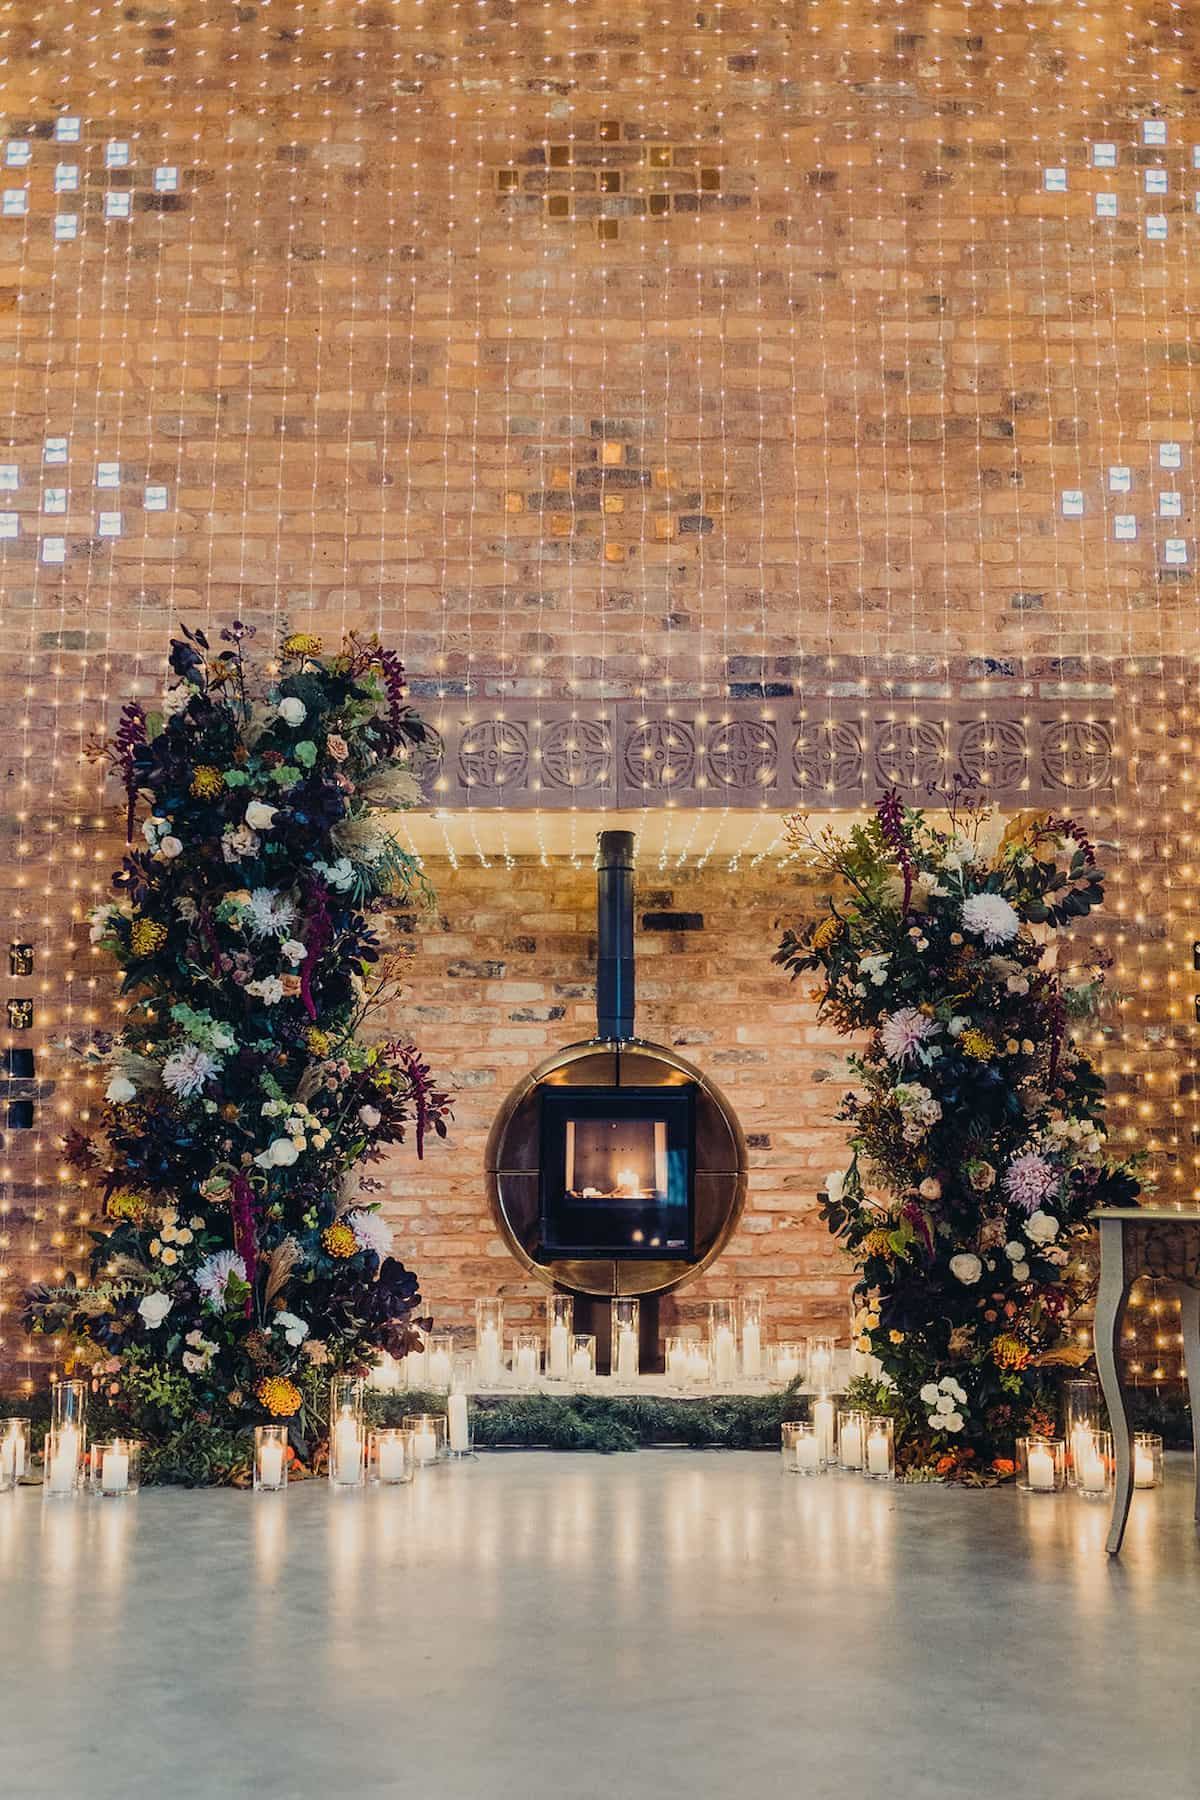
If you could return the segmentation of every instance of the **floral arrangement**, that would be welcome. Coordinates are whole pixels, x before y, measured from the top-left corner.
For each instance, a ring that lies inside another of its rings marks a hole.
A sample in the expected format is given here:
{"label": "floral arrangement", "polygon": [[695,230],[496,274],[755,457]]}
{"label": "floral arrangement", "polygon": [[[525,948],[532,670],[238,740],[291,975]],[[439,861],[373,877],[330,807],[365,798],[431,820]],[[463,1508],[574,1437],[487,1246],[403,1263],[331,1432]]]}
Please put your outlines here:
{"label": "floral arrangement", "polygon": [[1094,1010],[1103,974],[1095,965],[1059,972],[1057,930],[1101,903],[1105,881],[1084,831],[1070,820],[1028,812],[1007,825],[954,796],[943,827],[891,793],[868,821],[843,836],[790,820],[793,845],[817,871],[839,884],[826,913],[800,934],[788,930],[774,959],[794,975],[816,971],[821,1015],[846,1034],[866,1034],[866,1048],[849,1059],[858,1084],[837,1115],[850,1126],[851,1166],[828,1177],[822,1215],[859,1270],[855,1346],[877,1360],[906,1459],[947,1472],[1010,1469],[1015,1436],[1054,1417],[1050,1366],[1070,1357],[1068,1322],[1091,1294],[1088,1214],[1097,1206],[1132,1203],[1139,1189],[1133,1167],[1106,1152],[1103,1081],[1069,1035],[1069,1018]]}
{"label": "floral arrangement", "polygon": [[444,1136],[449,1103],[413,1044],[394,1038],[368,1044],[359,1035],[370,1014],[394,991],[396,977],[367,918],[389,894],[416,892],[418,873],[379,815],[420,797],[408,757],[425,732],[404,698],[403,669],[391,651],[353,636],[333,655],[309,634],[286,635],[270,675],[256,678],[246,654],[253,629],[234,622],[215,652],[204,633],[187,631],[170,645],[171,680],[156,712],[128,703],[108,755],[126,790],[130,839],[141,809],[140,839],[113,876],[117,897],[92,914],[91,940],[116,957],[128,1006],[119,1037],[92,1039],[83,1052],[107,1065],[101,1141],[74,1129],[65,1141],[68,1163],[103,1190],[108,1230],[96,1233],[89,1282],[31,1289],[23,1317],[29,1333],[67,1336],[108,1404],[149,1433],[188,1417],[232,1428],[267,1418],[289,1419],[299,1446],[330,1371],[361,1370],[418,1342],[411,1320],[419,1301],[417,1278],[391,1255],[391,1233],[370,1196],[381,1185],[356,1170],[411,1133],[419,1156],[429,1131]]}

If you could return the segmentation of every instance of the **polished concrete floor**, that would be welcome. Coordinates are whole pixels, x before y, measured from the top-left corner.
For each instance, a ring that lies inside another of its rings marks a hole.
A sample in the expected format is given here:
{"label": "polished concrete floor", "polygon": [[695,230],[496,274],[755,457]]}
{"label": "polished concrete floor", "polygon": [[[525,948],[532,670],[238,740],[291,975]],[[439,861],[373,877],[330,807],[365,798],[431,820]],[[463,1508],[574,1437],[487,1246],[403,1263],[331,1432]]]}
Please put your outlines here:
{"label": "polished concrete floor", "polygon": [[1200,1790],[1200,1548],[1189,1517],[1187,1464],[1173,1457],[1165,1491],[1138,1495],[1123,1557],[1114,1564],[1102,1552],[1107,1513],[1073,1499],[782,1477],[773,1456],[678,1451],[619,1456],[497,1455],[421,1477],[412,1488],[334,1496],[324,1484],[294,1487],[285,1497],[147,1491],[133,1501],[44,1504],[35,1489],[0,1498],[0,1793],[206,1800],[363,1800],[402,1795],[417,1800],[839,1800],[962,1800],[1191,1800]]}

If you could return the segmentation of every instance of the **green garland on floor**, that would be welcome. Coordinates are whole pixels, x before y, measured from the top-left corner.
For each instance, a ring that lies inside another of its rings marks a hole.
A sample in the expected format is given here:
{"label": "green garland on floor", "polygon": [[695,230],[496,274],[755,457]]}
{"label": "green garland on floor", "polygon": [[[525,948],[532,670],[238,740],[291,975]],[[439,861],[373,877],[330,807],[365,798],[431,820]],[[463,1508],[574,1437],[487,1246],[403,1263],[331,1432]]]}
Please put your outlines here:
{"label": "green garland on floor", "polygon": [[[728,1395],[709,1398],[620,1397],[589,1393],[484,1396],[470,1401],[475,1446],[488,1449],[536,1449],[609,1453],[668,1446],[734,1450],[776,1450],[783,1420],[808,1416],[809,1397],[791,1389],[763,1396]],[[187,1429],[145,1442],[142,1478],[145,1484],[193,1487],[250,1485],[251,1440],[249,1435],[194,1423]],[[1190,1416],[1185,1393],[1137,1390],[1129,1398],[1131,1429],[1160,1431],[1168,1449],[1191,1448]],[[367,1410],[371,1424],[399,1424],[407,1413],[445,1411],[445,1394],[406,1391],[396,1394],[368,1393]],[[34,1454],[39,1455],[48,1417],[48,1395],[0,1397],[0,1414],[31,1416]],[[127,1430],[127,1422],[110,1414],[99,1399],[93,1400],[88,1429],[93,1439]]]}

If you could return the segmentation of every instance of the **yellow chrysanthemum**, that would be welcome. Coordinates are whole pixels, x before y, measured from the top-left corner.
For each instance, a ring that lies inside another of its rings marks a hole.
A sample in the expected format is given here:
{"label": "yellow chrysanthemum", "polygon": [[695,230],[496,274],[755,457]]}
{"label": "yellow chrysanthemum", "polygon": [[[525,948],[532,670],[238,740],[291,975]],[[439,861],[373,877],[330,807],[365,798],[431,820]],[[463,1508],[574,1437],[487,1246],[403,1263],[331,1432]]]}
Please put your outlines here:
{"label": "yellow chrysanthemum", "polygon": [[190,790],[193,796],[203,799],[214,799],[220,796],[224,789],[224,782],[221,770],[211,765],[199,765],[194,769],[190,786]]}
{"label": "yellow chrysanthemum", "polygon": [[320,654],[322,647],[322,640],[314,634],[300,632],[289,634],[283,641],[282,648],[284,653],[291,656],[312,657]]}
{"label": "yellow chrysanthemum", "polygon": [[987,1034],[973,1027],[962,1032],[958,1040],[959,1045],[964,1055],[979,1062],[988,1062],[995,1054],[995,1045]]}
{"label": "yellow chrysanthemum", "polygon": [[841,935],[844,929],[843,922],[835,916],[830,915],[818,923],[812,933],[811,942],[812,948],[816,950],[828,949]]}
{"label": "yellow chrysanthemum", "polygon": [[321,1239],[322,1245],[328,1255],[335,1258],[343,1259],[351,1257],[356,1253],[358,1246],[354,1233],[350,1226],[340,1222],[331,1225],[322,1232]]}
{"label": "yellow chrysanthemum", "polygon": [[331,1044],[331,1040],[328,1033],[316,1027],[310,1027],[306,1034],[306,1044],[311,1053],[317,1056],[324,1056],[328,1054]]}
{"label": "yellow chrysanthemum", "polygon": [[302,1403],[302,1394],[298,1387],[285,1377],[273,1376],[262,1379],[257,1385],[255,1391],[260,1402],[273,1417],[290,1417],[298,1411]]}
{"label": "yellow chrysanthemum", "polygon": [[114,1219],[136,1221],[143,1217],[147,1208],[147,1203],[144,1197],[133,1192],[122,1190],[109,1196],[106,1206],[108,1216]]}
{"label": "yellow chrysanthemum", "polygon": [[1015,1371],[1023,1370],[1030,1364],[1031,1353],[1028,1347],[1012,1336],[1006,1334],[997,1337],[991,1348],[991,1354],[995,1363],[1000,1367]]}
{"label": "yellow chrysanthemum", "polygon": [[877,1229],[868,1233],[862,1241],[861,1249],[864,1257],[870,1257],[875,1256],[892,1258],[894,1254],[890,1241],[890,1233],[883,1229]]}
{"label": "yellow chrysanthemum", "polygon": [[131,932],[131,947],[134,954],[140,957],[152,956],[165,942],[168,934],[167,927],[160,922],[152,919],[139,919],[134,921]]}

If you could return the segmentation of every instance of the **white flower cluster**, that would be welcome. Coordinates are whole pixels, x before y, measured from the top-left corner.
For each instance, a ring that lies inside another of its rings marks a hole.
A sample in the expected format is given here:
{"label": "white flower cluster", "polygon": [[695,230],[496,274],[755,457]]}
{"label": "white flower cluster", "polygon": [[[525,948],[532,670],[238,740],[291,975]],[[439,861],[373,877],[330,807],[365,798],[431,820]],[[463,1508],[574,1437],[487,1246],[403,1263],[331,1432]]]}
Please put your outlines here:
{"label": "white flower cluster", "polygon": [[189,1374],[202,1374],[208,1370],[218,1349],[217,1343],[206,1338],[198,1328],[186,1333],[185,1343],[190,1347],[182,1353],[183,1366]]}
{"label": "white flower cluster", "polygon": [[962,1409],[967,1406],[968,1395],[955,1378],[945,1377],[936,1383],[928,1383],[920,1389],[920,1398],[929,1410],[928,1417],[932,1430],[956,1433],[962,1430],[965,1422]]}
{"label": "white flower cluster", "polygon": [[342,856],[333,864],[317,861],[313,865],[314,869],[326,882],[329,886],[337,891],[345,891],[351,887],[355,878],[354,866],[347,857]]}
{"label": "white flower cluster", "polygon": [[942,1117],[942,1105],[923,1083],[897,1083],[890,1095],[902,1116],[902,1135],[906,1143],[919,1143]]}
{"label": "white flower cluster", "polygon": [[1101,1155],[1104,1146],[1103,1128],[1088,1120],[1056,1117],[1050,1120],[1045,1132],[1046,1146],[1052,1153],[1058,1151],[1069,1156],[1086,1157]]}
{"label": "white flower cluster", "polygon": [[294,1165],[302,1153],[309,1148],[322,1151],[330,1141],[329,1130],[320,1119],[302,1104],[281,1099],[263,1102],[261,1110],[264,1118],[283,1118],[282,1134],[275,1137],[267,1147],[254,1158],[256,1165],[265,1170]]}
{"label": "white flower cluster", "polygon": [[170,860],[181,854],[183,847],[182,841],[173,833],[171,820],[152,814],[141,823],[143,836],[152,855],[164,860]]}
{"label": "white flower cluster", "polygon": [[309,1326],[303,1319],[291,1312],[285,1310],[276,1313],[272,1322],[274,1329],[283,1331],[286,1343],[293,1348],[298,1347],[309,1334]]}

